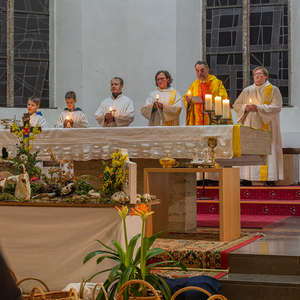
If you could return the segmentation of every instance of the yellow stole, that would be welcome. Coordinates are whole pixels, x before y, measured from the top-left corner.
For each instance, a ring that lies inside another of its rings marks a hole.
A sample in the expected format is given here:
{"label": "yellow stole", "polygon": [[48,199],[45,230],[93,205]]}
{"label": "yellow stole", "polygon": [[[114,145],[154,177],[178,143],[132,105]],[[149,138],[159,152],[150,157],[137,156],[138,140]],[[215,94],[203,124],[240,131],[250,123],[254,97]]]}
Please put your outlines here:
{"label": "yellow stole", "polygon": [[[261,165],[260,170],[260,181],[267,181],[268,169],[268,156],[267,158],[266,165]],[[265,88],[264,96],[264,100],[263,104],[265,104],[269,105],[271,102],[272,85],[270,85]],[[269,130],[269,123],[265,124],[262,121],[262,129],[267,130]]]}
{"label": "yellow stole", "polygon": [[[174,90],[170,91],[170,92],[168,104],[170,105],[174,105],[176,97],[176,93],[177,91],[175,90]],[[166,124],[166,126],[172,126],[172,121],[167,121]]]}

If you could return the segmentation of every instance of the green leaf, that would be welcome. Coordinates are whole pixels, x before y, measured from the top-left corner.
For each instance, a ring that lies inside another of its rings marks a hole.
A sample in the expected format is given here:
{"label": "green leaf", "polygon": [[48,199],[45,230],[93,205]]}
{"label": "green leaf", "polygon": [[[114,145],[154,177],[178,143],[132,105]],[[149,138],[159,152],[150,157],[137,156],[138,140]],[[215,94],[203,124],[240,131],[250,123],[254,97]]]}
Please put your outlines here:
{"label": "green leaf", "polygon": [[116,253],[118,252],[114,249],[113,249],[106,245],[102,242],[98,240],[94,240],[98,242],[106,248]]}
{"label": "green leaf", "polygon": [[111,267],[110,269],[103,270],[92,275],[87,281],[89,281],[95,277],[96,276],[102,273],[109,271],[111,271]]}
{"label": "green leaf", "polygon": [[132,270],[133,272],[134,268],[133,266],[130,266],[126,268],[125,273],[124,271],[121,281],[122,286],[124,284],[131,279],[132,275]]}
{"label": "green leaf", "polygon": [[155,234],[149,238],[149,248],[150,248],[157,238],[162,235],[163,231],[161,231]]}
{"label": "green leaf", "polygon": [[83,262],[84,264],[92,258],[97,255],[102,254],[110,254],[115,256],[116,258],[117,256],[117,254],[115,253],[110,252],[101,250],[97,250],[95,251],[94,251],[90,253],[85,257]]}
{"label": "green leaf", "polygon": [[141,234],[138,234],[134,236],[130,241],[128,247],[127,254],[126,252],[125,265],[127,266],[131,263],[134,250],[138,239],[140,238]]}
{"label": "green leaf", "polygon": [[98,258],[96,262],[98,263],[96,264],[100,264],[105,258],[109,259],[114,260],[120,263],[120,259],[118,257],[114,256],[102,256]]}
{"label": "green leaf", "polygon": [[116,248],[118,252],[120,259],[122,263],[125,263],[125,252],[119,243],[115,241],[112,241]]}
{"label": "green leaf", "polygon": [[112,268],[110,273],[108,277],[108,280],[111,282],[115,279],[116,273],[119,271],[121,264],[119,264],[117,265]]}
{"label": "green leaf", "polygon": [[[179,267],[183,269],[181,270],[187,271],[187,269],[185,265],[180,262],[176,261],[160,261],[162,262],[158,262],[148,265],[147,265],[146,269],[146,273],[150,273],[150,269],[156,266],[160,266],[161,268],[168,267],[178,266]],[[167,265],[163,266],[165,265],[162,264],[169,264]]]}
{"label": "green leaf", "polygon": [[171,259],[173,259],[172,255],[164,250],[160,248],[151,248],[153,249],[148,250],[145,256],[145,257],[147,260],[157,255],[164,254],[168,255]]}

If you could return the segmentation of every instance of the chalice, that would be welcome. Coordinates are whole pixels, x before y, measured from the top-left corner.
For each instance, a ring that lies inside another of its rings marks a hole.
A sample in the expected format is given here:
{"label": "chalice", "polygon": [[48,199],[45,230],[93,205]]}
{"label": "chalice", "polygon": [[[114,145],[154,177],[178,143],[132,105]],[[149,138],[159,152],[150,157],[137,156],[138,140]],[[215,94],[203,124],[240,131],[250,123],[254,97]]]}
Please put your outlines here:
{"label": "chalice", "polygon": [[216,162],[214,157],[215,155],[215,150],[214,150],[217,145],[217,139],[214,137],[208,137],[208,145],[211,149],[211,163],[214,164],[214,167],[217,168],[221,166],[217,163]]}

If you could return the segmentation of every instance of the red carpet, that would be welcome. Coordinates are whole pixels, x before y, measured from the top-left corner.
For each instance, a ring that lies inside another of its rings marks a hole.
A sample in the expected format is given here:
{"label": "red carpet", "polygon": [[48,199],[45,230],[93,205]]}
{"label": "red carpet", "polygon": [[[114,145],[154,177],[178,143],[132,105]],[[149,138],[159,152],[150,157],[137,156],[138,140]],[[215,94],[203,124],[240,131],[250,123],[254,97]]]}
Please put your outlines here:
{"label": "red carpet", "polygon": [[[241,215],[241,227],[244,228],[263,228],[271,224],[279,221],[287,217],[288,216],[280,215]],[[197,226],[200,227],[219,227],[219,215],[217,214],[197,214]]]}

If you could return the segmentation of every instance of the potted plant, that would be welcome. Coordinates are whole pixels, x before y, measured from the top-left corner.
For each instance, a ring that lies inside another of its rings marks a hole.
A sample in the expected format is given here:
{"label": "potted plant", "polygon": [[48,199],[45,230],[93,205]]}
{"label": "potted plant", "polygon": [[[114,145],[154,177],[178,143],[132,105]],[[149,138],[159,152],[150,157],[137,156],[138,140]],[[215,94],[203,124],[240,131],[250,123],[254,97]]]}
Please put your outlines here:
{"label": "potted plant", "polygon": [[[163,249],[157,248],[150,248],[154,242],[162,233],[162,231],[148,238],[144,235],[145,227],[145,223],[148,216],[155,212],[148,212],[148,206],[143,203],[131,210],[130,215],[133,216],[139,216],[142,220],[142,228],[141,233],[136,235],[128,242],[126,226],[126,220],[128,212],[127,206],[122,206],[121,211],[117,206],[116,208],[123,221],[125,241],[125,249],[116,241],[111,241],[114,245],[115,249],[112,248],[97,240],[104,248],[90,253],[84,258],[84,263],[85,263],[95,256],[100,255],[97,259],[97,264],[99,264],[105,259],[110,259],[115,261],[116,265],[110,269],[99,271],[87,280],[89,281],[97,275],[104,272],[109,272],[108,277],[104,284],[104,286],[107,291],[110,300],[112,300],[115,294],[118,293],[123,284],[130,280],[143,280],[151,284],[155,289],[160,290],[163,295],[165,300],[169,300],[171,296],[170,288],[163,278],[158,275],[151,274],[150,269],[155,266],[160,266],[167,265],[168,267],[173,266],[178,266],[187,271],[186,267],[180,262],[174,261],[173,257]],[[146,296],[147,290],[145,286],[139,284],[124,290],[123,296],[124,300],[128,300],[129,295],[137,297],[141,296],[142,297]],[[166,254],[170,260],[157,262],[147,265],[147,260],[159,254]],[[141,239],[141,245],[134,254],[135,247],[139,239]],[[96,300],[102,300],[104,296],[103,292],[100,292]]]}

